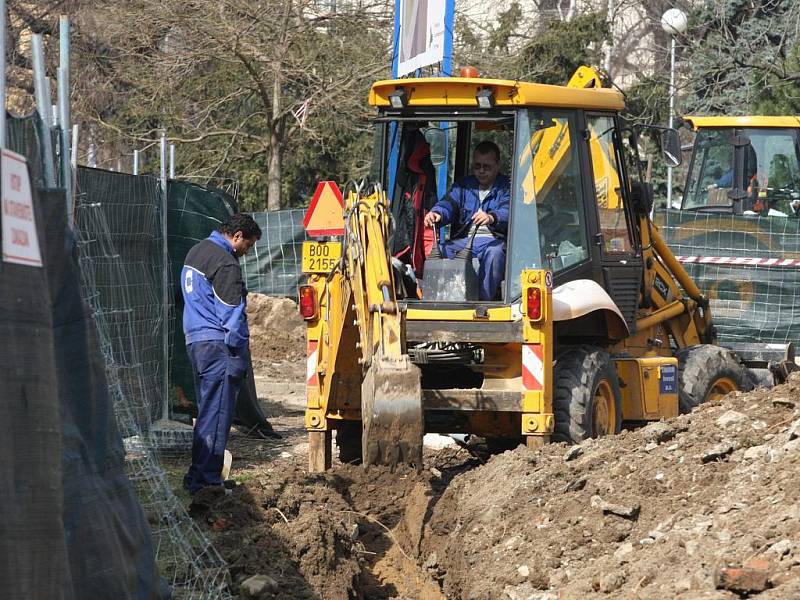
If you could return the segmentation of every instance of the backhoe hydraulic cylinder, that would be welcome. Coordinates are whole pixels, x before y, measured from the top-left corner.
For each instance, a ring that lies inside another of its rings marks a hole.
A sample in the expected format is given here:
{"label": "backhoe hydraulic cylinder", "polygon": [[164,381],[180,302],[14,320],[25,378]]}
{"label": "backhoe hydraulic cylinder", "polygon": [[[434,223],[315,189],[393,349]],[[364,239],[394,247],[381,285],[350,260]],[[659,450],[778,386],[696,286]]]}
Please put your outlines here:
{"label": "backhoe hydraulic cylinder", "polygon": [[706,303],[705,297],[689,275],[678,261],[668,246],[654,227],[651,231],[653,246],[658,254],[689,296],[702,306]]}

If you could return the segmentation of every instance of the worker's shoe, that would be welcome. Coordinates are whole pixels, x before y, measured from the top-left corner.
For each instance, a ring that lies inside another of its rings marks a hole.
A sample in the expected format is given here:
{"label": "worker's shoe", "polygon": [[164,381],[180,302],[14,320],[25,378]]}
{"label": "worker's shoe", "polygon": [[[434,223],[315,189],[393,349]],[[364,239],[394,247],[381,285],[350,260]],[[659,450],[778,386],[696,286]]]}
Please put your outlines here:
{"label": "worker's shoe", "polygon": [[260,424],[257,429],[258,433],[265,438],[282,439],[282,436],[276,432],[268,421],[264,420]]}

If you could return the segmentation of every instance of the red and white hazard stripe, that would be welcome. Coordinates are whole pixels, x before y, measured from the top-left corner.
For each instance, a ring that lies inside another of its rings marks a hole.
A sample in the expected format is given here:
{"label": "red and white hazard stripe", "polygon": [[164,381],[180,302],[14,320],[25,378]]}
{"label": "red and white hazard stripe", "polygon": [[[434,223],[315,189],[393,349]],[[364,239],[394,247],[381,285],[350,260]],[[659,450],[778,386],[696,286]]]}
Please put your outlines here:
{"label": "red and white hazard stripe", "polygon": [[307,346],[307,386],[318,386],[319,383],[317,371],[318,351],[318,340],[309,340]]}
{"label": "red and white hazard stripe", "polygon": [[800,259],[769,258],[747,257],[734,257],[676,256],[678,261],[685,264],[713,264],[737,266],[774,267],[795,268],[800,267]]}
{"label": "red and white hazard stripe", "polygon": [[539,391],[543,389],[544,375],[543,346],[539,344],[526,344],[522,346],[522,380],[523,388],[527,391]]}

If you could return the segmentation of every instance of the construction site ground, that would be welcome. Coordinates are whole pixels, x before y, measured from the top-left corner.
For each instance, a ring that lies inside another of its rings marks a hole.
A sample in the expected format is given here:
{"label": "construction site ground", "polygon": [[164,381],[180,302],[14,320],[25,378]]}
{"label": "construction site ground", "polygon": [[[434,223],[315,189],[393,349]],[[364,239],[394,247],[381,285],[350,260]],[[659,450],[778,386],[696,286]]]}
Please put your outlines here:
{"label": "construction site ground", "polygon": [[[303,325],[291,300],[260,298],[250,306],[257,389],[267,415],[283,440],[254,439],[234,427],[228,447],[234,456],[231,477],[240,484],[228,494],[205,490],[184,501],[230,567],[232,591],[247,598],[251,587],[241,584],[255,575],[263,575],[261,597],[287,599],[447,599],[680,598],[800,598],[800,377],[774,389],[732,394],[686,415],[571,447],[553,443],[536,452],[523,447],[491,456],[452,445],[426,449],[423,471],[342,465],[335,457],[333,469],[323,475],[307,473],[307,441],[303,423],[305,360]],[[167,464],[172,480],[179,483],[181,459],[171,458]]]}

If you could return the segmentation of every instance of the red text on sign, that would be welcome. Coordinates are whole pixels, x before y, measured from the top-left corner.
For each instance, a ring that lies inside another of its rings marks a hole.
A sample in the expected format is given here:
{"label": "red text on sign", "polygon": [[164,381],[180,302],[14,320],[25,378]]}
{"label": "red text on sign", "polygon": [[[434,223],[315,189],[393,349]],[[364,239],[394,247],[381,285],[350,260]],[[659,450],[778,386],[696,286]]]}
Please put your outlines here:
{"label": "red text on sign", "polygon": [[26,246],[26,247],[30,245],[29,239],[28,232],[14,228],[12,228],[12,244],[18,246]]}
{"label": "red text on sign", "polygon": [[9,216],[28,221],[33,221],[33,214],[31,205],[20,203],[10,199],[3,199],[3,214]]}

